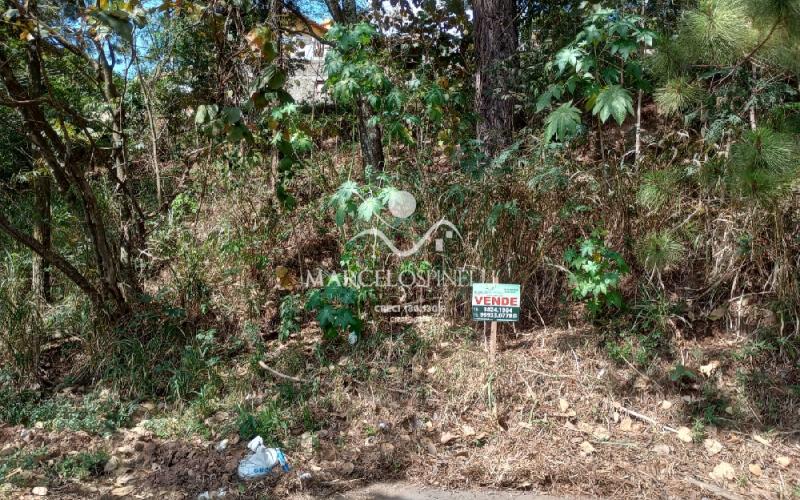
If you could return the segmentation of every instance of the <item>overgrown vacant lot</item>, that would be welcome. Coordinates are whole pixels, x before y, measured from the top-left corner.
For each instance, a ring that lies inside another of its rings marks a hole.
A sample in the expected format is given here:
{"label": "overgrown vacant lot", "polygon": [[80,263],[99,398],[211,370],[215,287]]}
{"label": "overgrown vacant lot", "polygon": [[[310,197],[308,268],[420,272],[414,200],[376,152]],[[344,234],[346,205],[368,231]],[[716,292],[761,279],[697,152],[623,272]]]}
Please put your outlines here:
{"label": "overgrown vacant lot", "polygon": [[[747,340],[734,343],[715,337],[677,343],[696,379],[676,382],[667,362],[654,363],[647,372],[610,363],[590,332],[564,329],[540,329],[507,335],[495,368],[489,367],[481,336],[470,329],[446,327],[424,318],[418,323],[332,361],[327,368],[317,370],[311,347],[315,333],[307,331],[274,348],[273,366],[305,382],[286,382],[243,365],[224,375],[219,397],[196,401],[187,407],[163,407],[147,402],[125,408],[108,393],[80,397],[64,394],[46,410],[5,400],[7,411],[20,411],[18,418],[41,420],[3,428],[2,470],[7,494],[23,494],[34,485],[48,485],[50,494],[64,499],[99,495],[183,498],[222,488],[232,495],[284,498],[288,495],[326,495],[380,482],[403,480],[464,490],[487,486],[552,494],[638,498],[646,496],[698,497],[702,496],[789,497],[798,491],[800,451],[797,438],[796,400],[786,399],[776,385],[765,384],[755,392],[733,363],[719,361],[720,350],[747,348]],[[257,433],[284,444],[293,472],[251,483],[236,478],[236,466],[245,453],[244,441]]]}
{"label": "overgrown vacant lot", "polygon": [[[5,0],[0,11],[0,498],[311,498],[340,495],[411,495],[423,486],[448,490],[442,495],[543,495],[621,498],[800,498],[800,0],[669,0],[581,2],[526,0],[95,0]],[[286,454],[292,470],[244,482],[236,469],[255,436]]]}

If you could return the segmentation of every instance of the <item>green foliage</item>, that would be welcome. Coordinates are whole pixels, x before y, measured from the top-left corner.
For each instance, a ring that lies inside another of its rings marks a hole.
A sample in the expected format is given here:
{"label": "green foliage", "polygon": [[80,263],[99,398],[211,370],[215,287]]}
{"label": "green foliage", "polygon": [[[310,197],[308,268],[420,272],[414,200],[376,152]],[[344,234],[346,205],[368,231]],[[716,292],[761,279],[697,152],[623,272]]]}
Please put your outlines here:
{"label": "green foliage", "polygon": [[682,173],[675,169],[667,169],[663,170],[657,170],[646,173],[643,177],[636,196],[637,202],[648,210],[655,211],[661,209],[672,201],[676,201],[676,195],[680,192],[678,188]]}
{"label": "green foliage", "polygon": [[695,382],[698,378],[697,374],[693,371],[682,364],[678,363],[670,370],[669,375],[669,379],[674,383],[681,385],[686,385]]}
{"label": "green foliage", "polygon": [[382,125],[387,137],[409,146],[415,144],[416,130],[434,133],[439,140],[448,139],[452,141],[454,129],[459,129],[461,122],[458,115],[466,104],[460,83],[450,83],[447,78],[433,78],[428,67],[424,67],[410,77],[405,70],[396,78],[386,60],[386,54],[378,49],[381,41],[378,31],[370,24],[363,22],[348,26],[336,24],[325,35],[332,44],[332,49],[328,51],[325,62],[327,77],[326,85],[334,101],[353,108],[367,105],[371,113],[370,125]]}
{"label": "green foliage", "polygon": [[16,483],[20,480],[17,473],[21,470],[30,470],[34,469],[48,457],[48,450],[44,447],[40,447],[33,450],[20,449],[5,457],[0,458],[0,481],[7,482]]}
{"label": "green foliage", "polygon": [[581,122],[580,115],[580,111],[569,101],[561,105],[550,113],[545,120],[546,127],[545,130],[545,141],[550,142],[554,137],[563,141],[575,134]]}
{"label": "green foliage", "polygon": [[800,3],[796,0],[744,0],[744,6],[747,13],[754,21],[754,25],[764,33],[768,33],[774,25],[780,26],[785,30],[787,35],[796,41],[800,35]]}
{"label": "green foliage", "polygon": [[638,244],[638,256],[644,267],[649,272],[656,272],[660,273],[672,268],[681,263],[685,255],[686,250],[683,244],[675,238],[674,234],[668,230],[649,232]]}
{"label": "green foliage", "polygon": [[638,367],[647,368],[663,347],[666,339],[660,330],[646,331],[635,329],[630,329],[623,332],[618,338],[610,339],[605,342],[605,348],[608,355],[615,362],[623,365],[630,363]]}
{"label": "green foliage", "polygon": [[187,399],[191,396],[199,394],[206,388],[208,384],[214,385],[219,383],[219,375],[216,368],[219,362],[219,356],[214,354],[216,330],[211,329],[198,332],[195,337],[195,341],[185,346],[182,353],[179,364],[171,370],[172,374],[168,383],[171,394],[175,399]]}
{"label": "green foliage", "polygon": [[623,308],[623,300],[619,288],[621,277],[629,272],[628,267],[621,255],[607,248],[601,238],[600,233],[594,232],[591,237],[577,241],[577,249],[571,248],[565,252],[564,258],[569,268],[569,280],[575,298],[586,301],[590,312],[593,316],[597,316],[614,308],[619,309]]}
{"label": "green foliage", "polygon": [[250,136],[250,132],[245,125],[243,119],[243,115],[241,109],[234,107],[226,107],[221,109],[215,104],[198,106],[195,113],[195,124],[199,126],[201,131],[206,134],[213,136],[222,136],[232,142],[236,142],[245,136]]}
{"label": "green foliage", "polygon": [[629,91],[618,85],[611,85],[600,90],[596,97],[592,110],[592,114],[598,116],[602,123],[605,123],[609,117],[613,117],[618,124],[621,126],[628,114],[633,115],[633,102]]}
{"label": "green foliage", "polygon": [[291,294],[282,298],[279,307],[279,322],[278,331],[280,340],[287,340],[292,334],[300,331],[300,325],[298,321],[300,312],[299,296],[296,294]]}
{"label": "green foliage", "polygon": [[336,210],[335,217],[337,225],[343,225],[349,215],[357,221],[370,222],[375,218],[380,217],[380,213],[395,199],[399,196],[399,191],[390,185],[379,189],[370,184],[359,186],[356,182],[348,180],[341,185],[330,199],[331,206]]}
{"label": "green foliage", "polygon": [[681,56],[687,63],[700,63],[724,64],[733,62],[753,38],[743,2],[739,0],[702,0],[696,9],[689,10],[684,13],[678,33],[677,39],[679,43]]}
{"label": "green foliage", "polygon": [[[188,323],[186,309],[175,307],[152,307],[134,314],[127,322],[115,331],[115,337],[95,361],[94,370],[112,382],[119,391],[142,398],[168,395],[174,398],[189,398],[201,391],[206,384],[217,384],[219,377],[218,368],[220,347],[215,340],[216,331],[212,329],[199,329]],[[198,282],[191,280],[184,293],[205,296],[207,289],[198,289]],[[187,303],[192,309],[203,307],[206,299],[202,298],[202,303],[198,305]]]}
{"label": "green foliage", "polygon": [[81,451],[74,455],[69,455],[56,464],[56,471],[60,477],[83,480],[91,476],[97,476],[103,473],[104,466],[110,457],[105,451],[101,451],[89,452]]}
{"label": "green foliage", "polygon": [[561,105],[546,118],[545,140],[549,141],[554,137],[561,139],[563,135],[574,132],[577,126],[576,117],[577,108],[573,106],[572,101],[580,103],[604,124],[611,116],[620,126],[627,116],[634,114],[630,89],[645,89],[650,85],[644,78],[639,55],[644,48],[652,46],[655,36],[655,32],[643,27],[645,20],[640,16],[596,6],[585,15],[583,27],[570,44],[558,51],[547,66],[550,71],[554,69],[557,80],[540,93],[536,103],[537,112],[550,107],[553,101],[571,94],[573,100]]}
{"label": "green foliage", "polygon": [[321,289],[310,291],[306,305],[306,309],[317,312],[317,321],[327,340],[333,340],[341,334],[347,335],[349,343],[355,344],[362,332],[363,324],[359,314],[359,309],[364,300],[364,295],[363,291],[342,284],[338,274],[328,278],[327,284]]}
{"label": "green foliage", "polygon": [[[352,26],[334,25],[327,34],[327,38],[334,43],[335,49],[330,51],[326,59],[325,65],[328,76],[327,85],[331,88],[333,99],[343,103],[354,103],[356,99],[363,98],[376,103],[379,98],[387,97],[393,88],[381,65],[377,64],[372,58],[371,48],[373,40],[378,34],[377,30],[369,24],[361,22]],[[397,100],[401,95],[393,94],[392,99]]]}
{"label": "green foliage", "polygon": [[244,440],[249,440],[257,436],[261,436],[267,446],[280,446],[283,438],[288,429],[285,417],[282,413],[278,403],[273,401],[268,403],[261,409],[257,411],[248,411],[243,407],[239,407],[237,418],[237,426],[240,437]]}
{"label": "green foliage", "polygon": [[660,112],[666,115],[677,115],[693,106],[699,102],[703,95],[702,90],[696,85],[692,83],[684,76],[669,79],[664,86],[656,90],[654,98]]}
{"label": "green foliage", "polygon": [[0,333],[0,359],[6,358],[5,365],[18,379],[34,374],[38,364],[41,347],[45,340],[45,323],[42,318],[37,307],[37,302],[33,294],[23,292],[14,279],[17,271],[9,259],[7,263],[5,279],[0,277]]}
{"label": "green foliage", "polygon": [[740,141],[731,148],[728,180],[732,189],[745,198],[757,201],[765,205],[769,205],[777,201],[786,193],[796,177],[800,163],[800,150],[795,138],[787,134],[778,133],[766,128],[759,128],[755,130],[746,132]]}
{"label": "green foliage", "polygon": [[124,402],[116,397],[91,393],[79,398],[70,398],[60,395],[45,398],[42,394],[28,390],[17,391],[9,387],[1,387],[0,392],[0,420],[10,425],[20,425],[31,426],[36,422],[42,422],[46,428],[57,430],[63,429],[84,431],[94,434],[108,434],[119,428],[130,424],[136,404],[131,402]]}
{"label": "green foliage", "polygon": [[270,161],[277,161],[277,178],[273,180],[278,200],[283,208],[292,209],[295,205],[295,198],[286,190],[286,184],[292,177],[295,171],[302,163],[302,159],[312,148],[310,137],[298,126],[298,107],[291,95],[284,89],[288,76],[286,69],[273,60],[277,53],[275,34],[267,26],[256,26],[246,37],[251,50],[264,62],[246,90],[249,99],[241,105],[222,107],[218,104],[201,104],[196,107],[195,122],[201,132],[214,140],[215,146],[241,146],[241,142],[272,150],[277,158],[271,158]]}

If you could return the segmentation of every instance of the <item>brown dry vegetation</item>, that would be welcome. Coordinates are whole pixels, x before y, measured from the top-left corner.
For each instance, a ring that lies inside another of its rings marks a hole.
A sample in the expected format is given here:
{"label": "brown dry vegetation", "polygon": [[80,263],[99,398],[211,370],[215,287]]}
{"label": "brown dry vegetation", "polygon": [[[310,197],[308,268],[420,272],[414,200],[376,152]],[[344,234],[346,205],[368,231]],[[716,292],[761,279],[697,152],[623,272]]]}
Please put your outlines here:
{"label": "brown dry vegetation", "polygon": [[[315,432],[287,429],[292,473],[246,484],[235,476],[236,465],[246,450],[236,435],[214,432],[225,427],[234,416],[222,410],[209,416],[210,438],[159,438],[145,420],[104,440],[81,433],[12,427],[2,428],[4,449],[32,451],[46,444],[45,462],[62,459],[79,450],[105,449],[120,465],[89,481],[66,481],[49,489],[60,498],[126,494],[139,497],[191,498],[203,491],[224,488],[236,498],[285,498],[287,494],[318,496],[345,491],[375,482],[401,479],[458,489],[488,486],[561,495],[582,495],[615,498],[667,497],[694,498],[713,496],[764,498],[792,497],[800,483],[800,444],[797,440],[797,406],[779,408],[783,420],[780,426],[768,426],[762,399],[778,387],[765,387],[760,394],[745,389],[737,379],[736,367],[726,363],[704,370],[722,349],[740,348],[745,342],[717,337],[678,341],[677,346],[688,367],[702,374],[696,385],[681,390],[666,377],[669,364],[656,362],[644,372],[610,364],[591,331],[553,328],[501,333],[503,346],[495,367],[489,366],[480,333],[470,328],[456,328],[422,317],[414,326],[385,339],[365,360],[341,357],[327,369],[309,372],[313,331],[307,331],[274,350],[275,367],[290,373],[290,365],[280,360],[295,359],[293,372],[319,388],[307,404],[310,411],[326,419]],[[697,426],[697,407],[707,407],[712,397],[721,400],[717,425]],[[257,401],[266,398],[278,388],[270,377],[240,396]],[[22,495],[41,480],[34,471],[19,471],[28,475],[25,488],[4,487],[5,494]],[[223,452],[213,449],[223,437],[231,440]],[[152,418],[163,411],[143,412],[138,418]]]}

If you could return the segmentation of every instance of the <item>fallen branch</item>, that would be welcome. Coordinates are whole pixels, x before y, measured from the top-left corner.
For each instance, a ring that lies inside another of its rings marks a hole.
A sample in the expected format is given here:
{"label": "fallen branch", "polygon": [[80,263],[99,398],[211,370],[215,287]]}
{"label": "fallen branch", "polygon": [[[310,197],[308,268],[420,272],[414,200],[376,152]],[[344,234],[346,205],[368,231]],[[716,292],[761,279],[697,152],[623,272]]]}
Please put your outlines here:
{"label": "fallen branch", "polygon": [[687,477],[686,481],[691,484],[711,492],[720,497],[730,500],[744,500],[744,497],[714,485],[700,481],[692,477]]}
{"label": "fallen branch", "polygon": [[260,367],[274,376],[295,382],[300,383],[308,383],[309,381],[305,379],[300,378],[284,374],[270,367],[263,361],[259,359],[258,363]]}
{"label": "fallen branch", "polygon": [[663,431],[667,431],[677,433],[677,430],[668,426],[661,424],[654,419],[650,417],[624,407],[618,403],[613,403],[614,406],[619,410],[637,419],[648,423],[654,426],[659,428]]}

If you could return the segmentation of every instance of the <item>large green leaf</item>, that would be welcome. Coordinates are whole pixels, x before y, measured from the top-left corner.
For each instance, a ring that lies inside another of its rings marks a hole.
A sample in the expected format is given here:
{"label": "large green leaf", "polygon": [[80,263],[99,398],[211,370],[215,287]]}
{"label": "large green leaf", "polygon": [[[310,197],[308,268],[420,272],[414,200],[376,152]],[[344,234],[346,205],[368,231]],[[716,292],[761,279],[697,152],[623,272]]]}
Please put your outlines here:
{"label": "large green leaf", "polygon": [[358,208],[357,211],[359,218],[365,221],[370,221],[374,215],[378,214],[381,210],[383,206],[379,198],[375,197],[371,197],[364,200]]}
{"label": "large green leaf", "polygon": [[584,55],[583,51],[576,47],[569,46],[560,50],[555,57],[555,62],[559,69],[559,72],[563,72],[568,65],[575,67],[575,71],[579,72],[581,68],[581,61]]}
{"label": "large green leaf", "polygon": [[267,87],[271,90],[276,90],[281,88],[285,82],[287,78],[286,74],[283,70],[279,68],[274,65],[271,65],[265,70],[263,80]]}
{"label": "large green leaf", "polygon": [[348,180],[343,183],[337,190],[334,196],[336,198],[340,201],[348,201],[354,194],[358,192],[358,187],[357,183],[351,180]]}
{"label": "large green leaf", "polygon": [[537,113],[550,106],[552,99],[560,99],[563,92],[563,88],[560,84],[555,84],[550,86],[538,97],[535,110]]}
{"label": "large green leaf", "polygon": [[570,101],[563,104],[551,112],[547,117],[545,121],[546,125],[545,132],[545,141],[548,142],[554,137],[561,140],[568,136],[575,133],[580,122],[580,112]]}
{"label": "large green leaf", "polygon": [[633,114],[633,102],[630,92],[618,85],[612,85],[601,89],[595,101],[592,111],[593,115],[599,116],[601,122],[605,123],[609,117],[613,117],[620,126],[623,123],[628,113]]}

